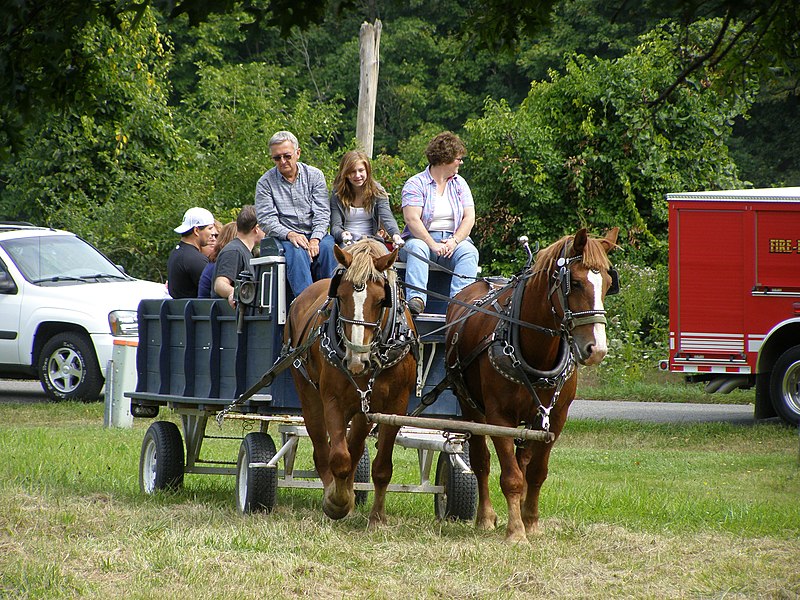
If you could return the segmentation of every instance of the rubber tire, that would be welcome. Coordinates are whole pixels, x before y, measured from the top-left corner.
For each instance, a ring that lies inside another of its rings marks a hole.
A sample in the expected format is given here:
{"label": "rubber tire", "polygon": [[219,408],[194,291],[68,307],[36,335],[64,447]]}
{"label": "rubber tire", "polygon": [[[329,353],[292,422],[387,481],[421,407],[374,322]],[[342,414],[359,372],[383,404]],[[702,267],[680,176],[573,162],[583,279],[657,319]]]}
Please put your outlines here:
{"label": "rubber tire", "polygon": [[770,380],[770,395],[773,406],[778,416],[791,426],[798,427],[800,423],[800,345],[788,349],[777,360],[773,368]]}
{"label": "rubber tire", "polygon": [[[354,481],[358,483],[370,483],[370,474],[371,464],[369,450],[366,444],[365,445],[364,450],[357,466],[354,478]],[[369,492],[365,490],[357,490],[355,493],[355,505],[363,505],[368,501]]]}
{"label": "rubber tire", "polygon": [[72,400],[97,400],[104,381],[92,343],[85,334],[74,332],[64,332],[53,335],[44,345],[39,358],[39,376],[43,390],[53,401]]}
{"label": "rubber tire", "polygon": [[183,484],[185,459],[183,442],[179,428],[176,424],[166,421],[156,421],[150,425],[143,440],[140,457],[139,474],[139,484],[141,492],[148,495],[164,490],[174,491],[180,489]]}
{"label": "rubber tire", "polygon": [[[447,453],[440,451],[437,463],[435,480],[435,484],[444,486],[445,492],[434,494],[434,509],[436,518],[440,520],[447,520],[472,521],[476,515],[478,495],[477,490],[477,481],[474,473],[464,473],[458,465],[454,465]],[[464,450],[460,455],[466,464],[470,465],[468,451]]]}
{"label": "rubber tire", "polygon": [[278,480],[278,468],[249,467],[250,462],[265,463],[270,461],[276,454],[275,444],[268,434],[261,432],[251,432],[242,440],[237,461],[236,480],[236,503],[239,513],[243,515],[255,512],[271,512],[275,506],[277,494]]}

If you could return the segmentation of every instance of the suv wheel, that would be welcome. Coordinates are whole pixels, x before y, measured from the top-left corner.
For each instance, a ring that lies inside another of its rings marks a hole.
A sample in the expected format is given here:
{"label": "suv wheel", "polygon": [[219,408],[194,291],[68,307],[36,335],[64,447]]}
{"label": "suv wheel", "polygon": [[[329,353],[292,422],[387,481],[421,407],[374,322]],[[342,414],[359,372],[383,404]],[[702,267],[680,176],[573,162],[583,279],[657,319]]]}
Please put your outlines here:
{"label": "suv wheel", "polygon": [[40,356],[39,367],[40,380],[44,390],[50,398],[57,401],[78,399],[89,400],[97,400],[104,382],[92,344],[86,335],[72,332],[58,333],[47,341]]}

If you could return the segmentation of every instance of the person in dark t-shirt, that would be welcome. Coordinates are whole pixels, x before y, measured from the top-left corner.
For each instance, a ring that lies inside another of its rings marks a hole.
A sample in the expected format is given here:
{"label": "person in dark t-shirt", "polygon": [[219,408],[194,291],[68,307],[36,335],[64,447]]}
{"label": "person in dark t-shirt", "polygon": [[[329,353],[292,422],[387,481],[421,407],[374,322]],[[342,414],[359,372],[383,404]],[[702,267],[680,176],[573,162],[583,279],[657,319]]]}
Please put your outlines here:
{"label": "person in dark t-shirt", "polygon": [[175,299],[186,298],[196,298],[198,294],[198,284],[203,270],[208,263],[207,257],[201,252],[201,248],[208,245],[212,237],[216,232],[214,217],[211,212],[206,209],[198,207],[192,207],[185,212],[182,224],[173,230],[181,235],[181,240],[170,254],[167,265],[168,281],[168,289],[171,297]]}
{"label": "person in dark t-shirt", "polygon": [[258,224],[255,205],[244,205],[237,218],[237,236],[223,248],[217,256],[214,274],[214,291],[211,297],[218,298],[226,298],[231,307],[235,307],[234,294],[234,282],[242,271],[249,271],[253,273],[250,261],[253,256],[253,248],[266,236]]}

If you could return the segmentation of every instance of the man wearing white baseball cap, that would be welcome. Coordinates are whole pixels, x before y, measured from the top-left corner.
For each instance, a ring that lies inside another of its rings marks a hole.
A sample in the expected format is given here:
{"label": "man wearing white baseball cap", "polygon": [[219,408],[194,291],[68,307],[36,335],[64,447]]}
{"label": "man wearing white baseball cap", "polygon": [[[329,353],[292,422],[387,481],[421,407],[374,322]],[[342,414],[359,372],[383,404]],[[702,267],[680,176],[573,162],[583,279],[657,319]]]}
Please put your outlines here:
{"label": "man wearing white baseball cap", "polygon": [[204,268],[208,263],[208,258],[201,253],[201,248],[208,245],[211,239],[217,235],[214,218],[211,212],[201,207],[192,207],[185,212],[181,225],[175,228],[175,232],[181,234],[181,240],[170,254],[167,266],[169,294],[175,299],[197,297],[199,280]]}

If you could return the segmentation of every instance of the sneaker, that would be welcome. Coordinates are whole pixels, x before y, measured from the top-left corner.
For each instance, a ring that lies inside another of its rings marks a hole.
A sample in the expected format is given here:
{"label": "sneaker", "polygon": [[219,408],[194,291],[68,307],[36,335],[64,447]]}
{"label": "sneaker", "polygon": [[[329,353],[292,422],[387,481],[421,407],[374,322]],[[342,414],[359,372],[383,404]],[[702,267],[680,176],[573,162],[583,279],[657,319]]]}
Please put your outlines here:
{"label": "sneaker", "polygon": [[410,311],[412,315],[418,315],[424,311],[425,307],[425,303],[421,298],[417,297],[412,297],[408,302],[408,306]]}

